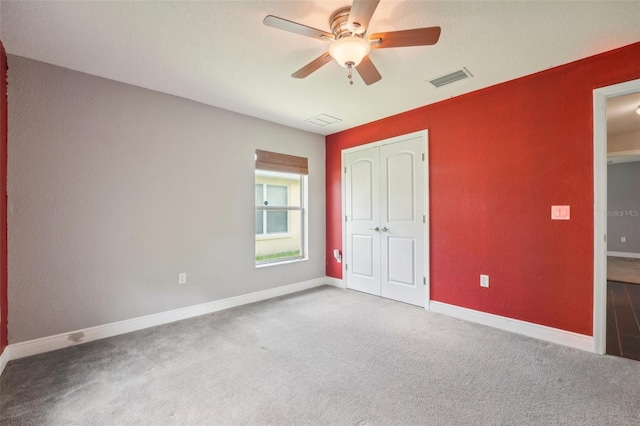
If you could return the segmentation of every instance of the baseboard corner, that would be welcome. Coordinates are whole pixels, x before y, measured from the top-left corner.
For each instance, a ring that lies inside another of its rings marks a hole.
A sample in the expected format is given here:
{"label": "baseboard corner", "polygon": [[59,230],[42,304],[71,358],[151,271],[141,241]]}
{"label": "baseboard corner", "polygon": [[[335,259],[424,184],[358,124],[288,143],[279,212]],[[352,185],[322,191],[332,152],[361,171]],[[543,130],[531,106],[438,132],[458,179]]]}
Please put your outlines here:
{"label": "baseboard corner", "polygon": [[343,280],[341,279],[327,276],[325,279],[327,284],[338,288],[345,289],[346,287]]}
{"label": "baseboard corner", "polygon": [[4,349],[0,355],[0,376],[1,376],[4,370],[4,369],[9,361],[9,348],[8,346],[4,348]]}

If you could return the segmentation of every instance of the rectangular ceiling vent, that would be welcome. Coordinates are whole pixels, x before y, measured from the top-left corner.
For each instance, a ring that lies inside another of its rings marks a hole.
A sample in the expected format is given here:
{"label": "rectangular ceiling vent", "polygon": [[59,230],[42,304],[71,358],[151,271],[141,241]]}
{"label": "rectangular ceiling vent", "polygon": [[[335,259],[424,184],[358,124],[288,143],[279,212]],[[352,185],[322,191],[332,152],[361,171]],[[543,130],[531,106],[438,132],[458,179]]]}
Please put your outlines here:
{"label": "rectangular ceiling vent", "polygon": [[457,81],[472,77],[472,75],[467,69],[463,67],[462,69],[446,75],[429,81],[430,83],[437,88],[450,84]]}
{"label": "rectangular ceiling vent", "polygon": [[323,127],[343,120],[323,113],[312,118],[305,120],[308,123]]}

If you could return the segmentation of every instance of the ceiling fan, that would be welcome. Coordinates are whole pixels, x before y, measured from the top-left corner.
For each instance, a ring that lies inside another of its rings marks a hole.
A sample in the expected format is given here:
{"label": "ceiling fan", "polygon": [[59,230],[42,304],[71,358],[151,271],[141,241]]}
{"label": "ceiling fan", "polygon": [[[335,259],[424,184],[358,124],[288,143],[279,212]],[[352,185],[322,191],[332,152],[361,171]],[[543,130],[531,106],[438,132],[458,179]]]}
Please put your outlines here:
{"label": "ceiling fan", "polygon": [[432,45],[438,42],[441,31],[440,27],[421,28],[372,34],[365,39],[370,20],[375,11],[380,0],[353,0],[352,6],[339,9],[332,14],[329,20],[331,33],[271,15],[266,16],[263,22],[267,26],[330,42],[329,50],[299,70],[292,74],[292,77],[301,79],[306,77],[334,59],[340,65],[348,69],[349,83],[353,85],[352,72],[354,67],[367,86],[375,83],[382,78],[379,72],[368,56],[371,49]]}

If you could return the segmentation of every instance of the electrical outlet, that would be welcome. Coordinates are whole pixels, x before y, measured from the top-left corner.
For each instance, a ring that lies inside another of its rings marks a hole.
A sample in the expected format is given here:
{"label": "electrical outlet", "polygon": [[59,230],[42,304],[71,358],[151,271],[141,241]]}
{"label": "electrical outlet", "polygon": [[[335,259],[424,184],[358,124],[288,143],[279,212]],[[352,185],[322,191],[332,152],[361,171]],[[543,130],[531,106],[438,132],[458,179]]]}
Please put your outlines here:
{"label": "electrical outlet", "polygon": [[626,242],[626,237],[621,237],[621,242],[624,242],[622,243]]}
{"label": "electrical outlet", "polygon": [[187,274],[185,273],[179,273],[178,278],[178,284],[186,284],[187,282]]}
{"label": "electrical outlet", "polygon": [[489,276],[487,275],[480,275],[480,286],[483,287],[489,287]]}

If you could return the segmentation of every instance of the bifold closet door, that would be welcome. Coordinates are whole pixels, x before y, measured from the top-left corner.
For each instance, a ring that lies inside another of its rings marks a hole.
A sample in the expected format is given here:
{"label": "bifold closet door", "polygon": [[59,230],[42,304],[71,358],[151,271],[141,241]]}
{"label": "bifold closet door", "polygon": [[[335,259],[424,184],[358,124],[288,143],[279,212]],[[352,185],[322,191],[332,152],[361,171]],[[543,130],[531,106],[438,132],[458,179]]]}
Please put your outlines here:
{"label": "bifold closet door", "polygon": [[421,306],[425,304],[425,289],[423,284],[425,255],[424,245],[425,225],[425,186],[422,137],[416,137],[390,144],[345,154],[346,272],[347,287],[353,289]]}
{"label": "bifold closet door", "polygon": [[346,233],[347,237],[346,246],[347,261],[346,259],[347,288],[381,296],[380,275],[380,244],[379,225],[380,221],[379,156],[379,147],[348,153],[345,157],[346,163]]}
{"label": "bifold closet door", "polygon": [[382,146],[380,150],[380,175],[381,255],[381,295],[384,297],[420,306],[425,304],[424,266],[425,258],[425,234],[426,218],[424,210],[425,185],[422,137]]}

